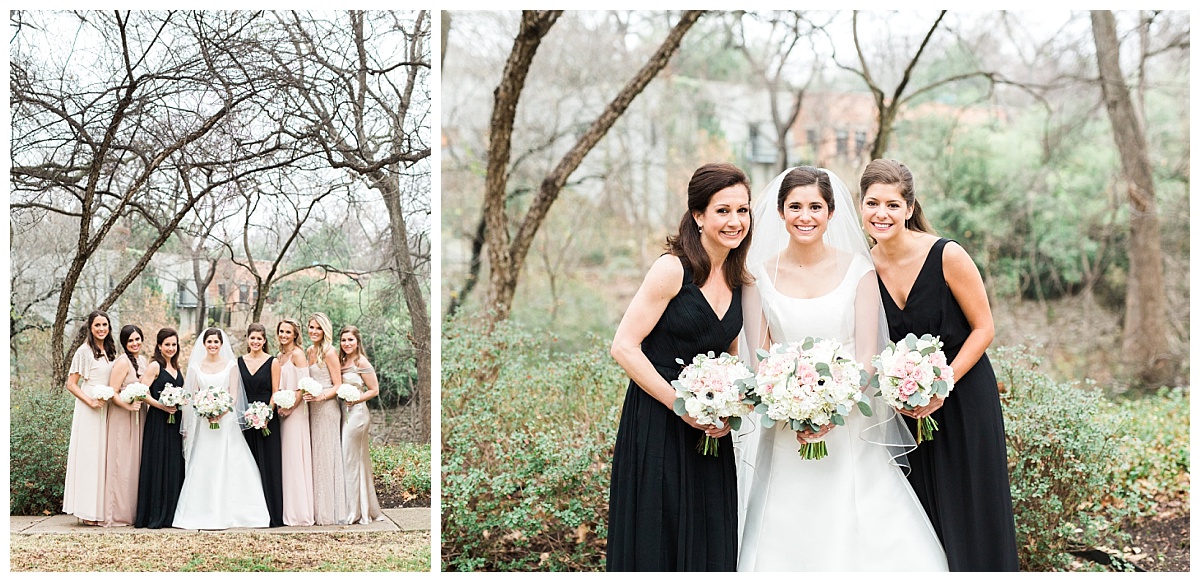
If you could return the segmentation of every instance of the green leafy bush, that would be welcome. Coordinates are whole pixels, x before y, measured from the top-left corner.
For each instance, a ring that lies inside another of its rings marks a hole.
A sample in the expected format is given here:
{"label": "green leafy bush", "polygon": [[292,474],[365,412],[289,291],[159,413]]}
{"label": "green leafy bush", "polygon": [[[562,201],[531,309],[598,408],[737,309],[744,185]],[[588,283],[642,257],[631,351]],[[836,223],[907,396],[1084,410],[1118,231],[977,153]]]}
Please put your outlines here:
{"label": "green leafy bush", "polygon": [[1121,509],[1128,509],[1135,517],[1154,514],[1163,502],[1170,500],[1181,500],[1185,508],[1190,494],[1190,389],[1178,388],[1163,388],[1150,395],[1133,393],[1131,397],[1118,397],[1110,413],[1114,422],[1121,422],[1121,430],[1116,446],[1116,452],[1109,461],[1108,481],[1111,492],[1100,502]]}
{"label": "green leafy bush", "polygon": [[61,512],[74,403],[75,398],[64,390],[36,389],[13,384],[10,394],[10,515],[49,515]]}
{"label": "green leafy bush", "polygon": [[401,442],[396,444],[380,445],[372,444],[370,451],[375,485],[379,496],[397,497],[430,497],[432,487],[431,466],[431,448],[430,444]]}
{"label": "green leafy bush", "polygon": [[607,524],[609,470],[618,414],[627,379],[598,340],[586,351],[568,354],[558,352],[553,335],[535,335],[506,323],[486,335],[477,321],[448,323],[442,345],[443,456],[442,461],[442,567],[449,571],[595,570],[602,567]]}
{"label": "green leafy bush", "polygon": [[1118,546],[1125,536],[1117,529],[1122,513],[1116,508],[1095,503],[1109,494],[1110,465],[1118,451],[1118,429],[1124,422],[1123,415],[1094,388],[1056,382],[1035,370],[1040,361],[1023,349],[1002,349],[996,350],[997,377],[1004,390],[1002,395],[1008,450],[1010,481],[1021,571],[1051,571],[1064,569],[1072,560],[1067,551],[1081,547]]}

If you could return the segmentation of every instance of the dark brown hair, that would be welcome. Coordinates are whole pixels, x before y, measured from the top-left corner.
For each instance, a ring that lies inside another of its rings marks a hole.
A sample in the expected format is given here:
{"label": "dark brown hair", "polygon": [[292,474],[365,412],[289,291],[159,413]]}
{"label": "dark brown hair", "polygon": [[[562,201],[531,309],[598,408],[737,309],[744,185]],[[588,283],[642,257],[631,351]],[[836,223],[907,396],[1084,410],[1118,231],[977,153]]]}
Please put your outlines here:
{"label": "dark brown hair", "polygon": [[[76,348],[86,343],[90,348],[96,360],[103,358],[110,362],[115,359],[117,355],[110,316],[104,311],[96,310],[89,314],[85,323],[81,328],[74,343]],[[100,345],[97,345],[91,331],[91,326],[98,317],[103,317],[109,324],[109,332]]]}
{"label": "dark brown hair", "polygon": [[791,170],[783,179],[778,193],[777,204],[778,210],[782,212],[788,195],[794,188],[816,184],[819,192],[827,205],[831,215],[835,208],[835,198],[830,178],[826,172],[812,166],[800,166]]}
{"label": "dark brown hair", "polygon": [[138,369],[138,363],[135,355],[129,353],[126,345],[134,332],[145,341],[145,336],[140,328],[132,324],[130,324],[123,327],[120,332],[121,351],[129,358],[134,374],[140,377],[141,373]]}
{"label": "dark brown hair", "polygon": [[206,343],[207,337],[216,335],[223,343],[224,339],[221,335],[220,329],[214,328],[207,328],[202,335],[202,343]]}
{"label": "dark brown hair", "polygon": [[[248,325],[247,334],[247,340],[248,340],[251,333],[258,332],[262,334],[264,340],[263,353],[270,353],[267,351],[268,343],[268,338],[266,329],[264,325],[257,322],[255,322]],[[247,341],[247,349],[249,349],[249,345]]]}
{"label": "dark brown hair", "polygon": [[342,328],[338,334],[339,348],[339,363],[344,367],[346,363],[348,355],[341,349],[340,344],[341,337],[347,333],[351,333],[357,340],[356,358],[365,355],[362,337],[358,328],[352,325],[347,325]]}
{"label": "dark brown hair", "polygon": [[913,177],[909,169],[901,161],[877,159],[869,163],[864,171],[860,180],[860,192],[864,200],[868,187],[877,184],[894,185],[899,187],[901,195],[905,202],[914,209],[911,217],[905,221],[905,228],[926,233],[933,233],[933,229],[924,215],[920,205],[916,198]]}
{"label": "dark brown hair", "polygon": [[[685,269],[690,270],[697,285],[701,285],[708,279],[711,268],[708,255],[703,246],[693,214],[704,214],[714,194],[726,188],[738,185],[745,187],[748,201],[750,189],[748,178],[738,167],[727,163],[708,163],[696,170],[688,184],[688,208],[681,220],[678,233],[667,238],[666,251],[679,258]],[[725,263],[724,274],[725,280],[731,289],[751,283],[752,278],[744,268],[753,230],[752,222],[745,237],[738,247],[730,251]]]}
{"label": "dark brown hair", "polygon": [[153,358],[160,366],[160,370],[165,371],[167,366],[167,361],[165,357],[162,353],[162,346],[166,339],[172,337],[176,337],[177,341],[177,346],[175,354],[170,357],[170,366],[179,371],[178,359],[180,350],[177,331],[172,328],[163,328],[157,333],[155,351]]}

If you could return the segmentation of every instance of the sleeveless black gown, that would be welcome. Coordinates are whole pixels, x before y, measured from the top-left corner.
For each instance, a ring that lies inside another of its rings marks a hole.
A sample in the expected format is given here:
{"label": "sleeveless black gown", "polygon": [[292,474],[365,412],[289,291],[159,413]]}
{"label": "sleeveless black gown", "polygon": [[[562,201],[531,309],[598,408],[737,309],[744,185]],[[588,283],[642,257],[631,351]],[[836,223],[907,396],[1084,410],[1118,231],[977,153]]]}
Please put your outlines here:
{"label": "sleeveless black gown", "polygon": [[[155,407],[149,407],[143,419],[144,427],[141,455],[137,504],[134,526],[138,528],[160,529],[166,527],[171,527],[184,479],[184,462],[180,427],[183,411],[177,410],[174,424],[168,424],[169,414]],[[148,388],[152,398],[157,400],[168,383],[178,387],[183,387],[183,375],[178,370],[174,376],[162,369]]]}
{"label": "sleeveless black gown", "polygon": [[[269,435],[263,436],[261,429],[247,429],[242,432],[258,466],[264,493],[270,518],[269,527],[283,527],[282,459],[281,424],[277,412],[268,422]],[[254,374],[250,374],[243,358],[238,358],[239,370],[244,388],[249,402],[262,402],[269,405],[272,396],[271,371],[274,356],[270,356]]]}
{"label": "sleeveless black gown", "polygon": [[[610,485],[609,529],[606,558],[608,571],[736,571],[737,562],[737,502],[735,460],[731,435],[719,438],[719,457],[705,456],[696,451],[696,445],[705,433],[686,424],[680,417],[631,381],[628,387],[616,439]],[[742,327],[741,288],[734,289],[731,304],[723,319],[717,316],[685,266],[682,286],[640,348],[668,382],[677,378],[683,366],[676,362],[676,357],[688,363],[699,353],[727,351]]]}
{"label": "sleeveless black gown", "polygon": [[[996,379],[986,352],[965,375],[956,378],[955,386],[941,408],[931,415],[938,425],[932,441],[923,442],[907,457],[911,467],[908,479],[942,542],[950,571],[1018,571],[1018,560],[1006,452],[1004,426]],[[881,280],[879,284],[892,341],[899,341],[909,333],[919,336],[927,333],[940,336],[947,359],[952,362],[972,329],[944,279],[941,252],[950,239],[939,239],[932,247],[915,281],[904,309],[899,308]],[[916,435],[916,421],[905,416],[910,431]]]}

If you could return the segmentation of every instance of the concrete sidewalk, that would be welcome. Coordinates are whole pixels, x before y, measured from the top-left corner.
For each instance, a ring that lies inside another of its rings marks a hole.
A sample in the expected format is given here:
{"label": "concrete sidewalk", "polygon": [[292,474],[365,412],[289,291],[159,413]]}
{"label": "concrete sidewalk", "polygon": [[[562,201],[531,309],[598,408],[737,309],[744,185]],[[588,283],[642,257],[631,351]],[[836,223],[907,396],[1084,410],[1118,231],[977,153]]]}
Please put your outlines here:
{"label": "concrete sidewalk", "polygon": [[[219,531],[229,532],[282,533],[360,532],[383,531],[430,531],[432,508],[398,508],[382,510],[386,519],[367,524],[336,526],[289,526],[274,528],[234,528]],[[85,526],[73,515],[60,514],[52,516],[10,516],[10,534],[77,534],[100,533],[150,533],[173,534],[193,533],[197,530],[177,529],[173,528],[155,529],[136,528],[128,526],[120,527],[107,527]]]}

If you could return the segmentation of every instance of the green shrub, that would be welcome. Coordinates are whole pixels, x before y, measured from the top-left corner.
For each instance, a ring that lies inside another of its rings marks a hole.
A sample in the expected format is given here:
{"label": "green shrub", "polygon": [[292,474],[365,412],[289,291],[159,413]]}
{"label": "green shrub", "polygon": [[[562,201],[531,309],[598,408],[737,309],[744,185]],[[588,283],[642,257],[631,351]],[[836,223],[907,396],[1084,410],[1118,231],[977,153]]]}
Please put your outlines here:
{"label": "green shrub", "polygon": [[63,389],[50,391],[13,385],[10,394],[10,515],[49,515],[61,512],[74,403],[75,398]]}
{"label": "green shrub", "polygon": [[570,354],[557,353],[555,336],[534,334],[504,323],[490,334],[483,334],[477,321],[448,323],[442,346],[443,453],[442,464],[442,567],[449,571],[597,570],[603,567],[603,542],[606,538],[609,471],[619,409],[627,379],[596,338],[588,350]]}
{"label": "green shrub", "polygon": [[1008,448],[1008,460],[1020,566],[1023,571],[1063,570],[1072,561],[1068,551],[1080,547],[1119,546],[1125,537],[1117,527],[1122,516],[1120,510],[1095,503],[1109,493],[1110,464],[1117,453],[1117,430],[1124,422],[1123,415],[1094,388],[1056,382],[1035,370],[1040,361],[1024,349],[996,349],[997,376],[1005,391],[1002,396]]}
{"label": "green shrub", "polygon": [[418,497],[430,495],[432,487],[431,468],[431,448],[430,444],[401,442],[396,444],[382,445],[371,444],[370,451],[374,480],[377,492],[382,496]]}
{"label": "green shrub", "polygon": [[1161,388],[1154,394],[1132,394],[1127,397],[1117,397],[1111,413],[1114,422],[1121,422],[1121,432],[1115,453],[1110,460],[1108,480],[1111,488],[1110,494],[1100,501],[1106,505],[1114,505],[1118,509],[1127,509],[1135,516],[1153,515],[1165,500],[1181,500],[1186,508],[1190,493],[1190,389],[1178,388]]}

